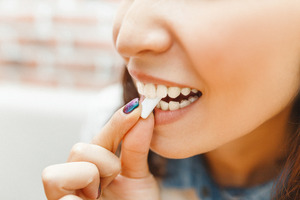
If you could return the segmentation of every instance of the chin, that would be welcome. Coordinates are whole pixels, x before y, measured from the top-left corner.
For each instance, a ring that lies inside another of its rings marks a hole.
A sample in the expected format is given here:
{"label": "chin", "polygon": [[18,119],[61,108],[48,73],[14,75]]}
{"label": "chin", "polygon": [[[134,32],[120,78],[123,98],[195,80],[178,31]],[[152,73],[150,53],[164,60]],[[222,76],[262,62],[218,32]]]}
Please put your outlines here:
{"label": "chin", "polygon": [[[194,135],[191,130],[180,130],[180,126],[166,126],[162,127],[155,127],[150,147],[151,150],[157,154],[163,157],[173,159],[182,159],[191,157],[197,155],[203,154],[218,148],[218,141],[212,135],[214,134],[207,134],[206,132],[202,132],[202,134],[197,137],[193,137],[192,135]],[[180,132],[180,134],[178,134],[178,130]],[[196,142],[200,140],[202,142]],[[186,137],[190,136],[192,137]]]}
{"label": "chin", "polygon": [[153,146],[152,148],[152,145],[150,149],[157,154],[165,158],[172,159],[183,159],[194,156],[189,154],[183,153],[182,152],[176,153],[179,151],[172,151],[165,149],[161,148],[157,148],[157,146]]}
{"label": "chin", "polygon": [[178,144],[178,141],[172,141],[172,139],[161,137],[158,136],[154,134],[151,142],[150,149],[157,154],[163,157],[171,159],[182,159],[194,156],[202,153],[197,151],[197,152],[192,151],[192,150],[196,149],[188,145],[186,145],[180,142],[180,144]]}

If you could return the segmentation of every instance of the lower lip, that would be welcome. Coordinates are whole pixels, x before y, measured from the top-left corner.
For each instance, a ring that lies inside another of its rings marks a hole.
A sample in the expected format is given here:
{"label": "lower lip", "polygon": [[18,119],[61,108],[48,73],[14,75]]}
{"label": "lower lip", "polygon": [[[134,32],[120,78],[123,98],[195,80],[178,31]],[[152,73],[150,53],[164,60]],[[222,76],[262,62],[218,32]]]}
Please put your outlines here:
{"label": "lower lip", "polygon": [[199,100],[200,98],[191,104],[183,108],[177,109],[179,110],[169,111],[164,111],[160,109],[156,108],[155,109],[155,125],[160,125],[169,124],[174,122],[180,119],[181,118],[191,110]]}

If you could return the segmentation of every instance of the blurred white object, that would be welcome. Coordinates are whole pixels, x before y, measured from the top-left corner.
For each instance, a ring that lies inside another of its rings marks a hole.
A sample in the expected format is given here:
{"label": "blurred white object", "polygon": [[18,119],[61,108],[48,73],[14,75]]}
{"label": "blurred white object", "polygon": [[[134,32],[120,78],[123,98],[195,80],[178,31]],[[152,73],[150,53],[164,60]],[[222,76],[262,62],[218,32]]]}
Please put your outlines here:
{"label": "blurred white object", "polygon": [[142,108],[141,117],[144,119],[146,119],[150,114],[162,98],[158,97],[153,99],[148,98],[144,98],[146,99],[142,102]]}
{"label": "blurred white object", "polygon": [[0,189],[1,187],[0,199],[14,200],[21,199],[39,200],[46,199],[43,189],[41,178],[42,169],[47,166],[58,163],[62,163],[66,161],[70,150],[73,145],[80,141],[80,133],[83,125],[88,115],[91,105],[100,92],[90,91],[78,91],[67,89],[54,89],[16,85],[10,85],[1,83],[0,88],[0,158],[1,162],[0,179]]}

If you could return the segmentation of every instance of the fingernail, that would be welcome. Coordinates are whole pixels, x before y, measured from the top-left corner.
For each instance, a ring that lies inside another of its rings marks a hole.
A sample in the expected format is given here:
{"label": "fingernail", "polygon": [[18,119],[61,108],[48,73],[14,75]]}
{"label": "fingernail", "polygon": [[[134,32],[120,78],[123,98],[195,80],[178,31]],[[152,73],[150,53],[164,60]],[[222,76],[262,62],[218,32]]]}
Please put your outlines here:
{"label": "fingernail", "polygon": [[101,195],[101,186],[99,186],[98,190],[98,194],[97,199],[99,199]]}
{"label": "fingernail", "polygon": [[129,114],[130,113],[134,110],[139,106],[139,98],[136,98],[134,99],[128,103],[124,106],[123,111],[125,114]]}

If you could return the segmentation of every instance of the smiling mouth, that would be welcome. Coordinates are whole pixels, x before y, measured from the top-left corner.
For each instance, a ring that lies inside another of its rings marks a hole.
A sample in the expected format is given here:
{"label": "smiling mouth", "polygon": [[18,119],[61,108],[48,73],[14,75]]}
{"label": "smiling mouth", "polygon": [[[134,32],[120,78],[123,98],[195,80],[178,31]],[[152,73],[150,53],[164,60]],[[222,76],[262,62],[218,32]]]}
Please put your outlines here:
{"label": "smiling mouth", "polygon": [[202,95],[202,93],[196,89],[185,87],[186,88],[174,87],[168,87],[164,85],[156,85],[152,83],[149,83],[145,84],[141,82],[137,81],[137,87],[139,95],[143,95],[147,98],[154,98],[158,97],[162,98],[160,102],[157,104],[156,108],[160,109],[164,111],[172,111],[180,109],[188,106],[198,100]]}

